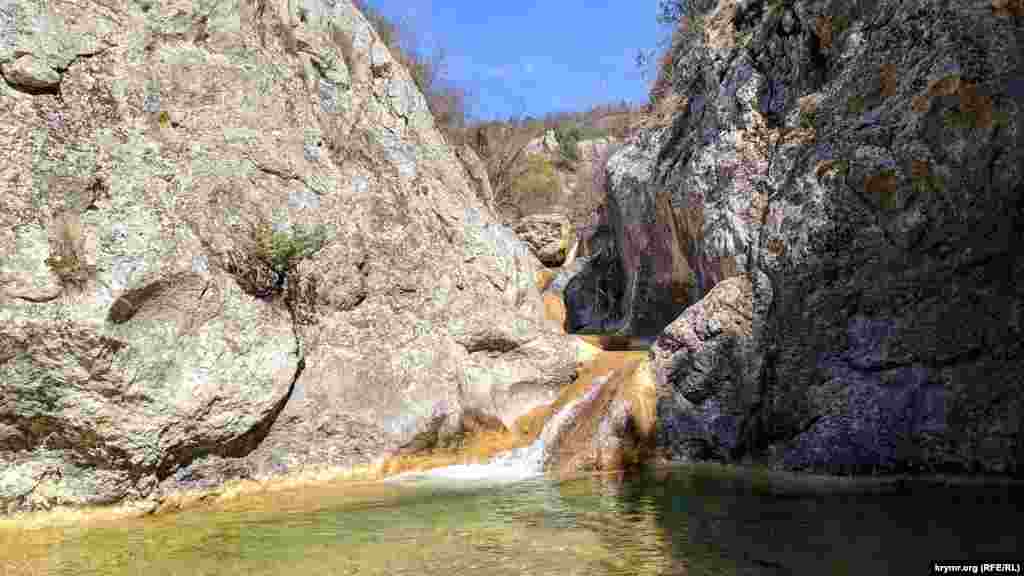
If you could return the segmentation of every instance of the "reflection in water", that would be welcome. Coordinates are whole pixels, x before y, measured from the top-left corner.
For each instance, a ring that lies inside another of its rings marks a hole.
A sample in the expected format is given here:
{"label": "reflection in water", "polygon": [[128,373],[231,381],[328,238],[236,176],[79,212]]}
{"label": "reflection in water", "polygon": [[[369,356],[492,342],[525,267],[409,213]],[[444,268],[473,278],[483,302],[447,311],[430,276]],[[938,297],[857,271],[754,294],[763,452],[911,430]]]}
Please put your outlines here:
{"label": "reflection in water", "polygon": [[921,484],[877,490],[856,487],[837,490],[834,484],[711,467],[690,467],[629,476],[618,474],[586,476],[557,482],[542,477],[511,483],[486,483],[425,478],[404,483],[339,484],[264,495],[160,517],[124,521],[88,529],[0,530],[0,576],[19,575],[319,575],[505,574],[566,575],[908,574],[927,573],[929,561],[1001,559],[1019,562],[1021,488],[937,488]]}

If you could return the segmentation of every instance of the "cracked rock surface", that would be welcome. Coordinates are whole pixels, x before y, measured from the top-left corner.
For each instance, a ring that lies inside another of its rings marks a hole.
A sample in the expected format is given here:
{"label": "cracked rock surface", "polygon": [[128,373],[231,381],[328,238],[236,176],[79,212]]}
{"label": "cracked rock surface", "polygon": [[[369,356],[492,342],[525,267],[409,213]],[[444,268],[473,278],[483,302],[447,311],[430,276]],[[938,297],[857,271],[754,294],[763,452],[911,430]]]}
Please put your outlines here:
{"label": "cracked rock surface", "polygon": [[[540,264],[513,232],[498,223],[476,183],[436,129],[422,95],[349,1],[305,2],[301,18],[296,4],[22,0],[0,4],[0,398],[0,510],[12,511],[159,496],[162,490],[215,484],[231,477],[283,473],[313,464],[350,465],[459,428],[461,415],[470,409],[510,422],[534,407],[550,402],[574,373],[575,352],[569,338],[544,325],[534,274]],[[314,250],[297,240],[311,229],[322,235]]]}
{"label": "cracked rock surface", "polygon": [[[609,162],[615,255],[603,268],[578,276],[621,279],[601,293],[619,295],[606,316],[588,320],[628,330],[630,318],[645,318],[658,329],[671,324],[656,346],[661,440],[674,458],[763,458],[790,469],[842,472],[903,471],[1024,473],[1024,323],[1024,140],[1024,50],[1019,3],[986,1],[800,0],[793,2],[710,0],[692,3],[692,19],[678,33],[650,126]],[[771,303],[742,329],[713,331],[714,308],[757,311],[758,276],[770,280]],[[696,304],[676,319],[662,300],[677,285]],[[755,290],[715,290],[733,277],[746,277]],[[568,303],[570,319],[589,308]]]}

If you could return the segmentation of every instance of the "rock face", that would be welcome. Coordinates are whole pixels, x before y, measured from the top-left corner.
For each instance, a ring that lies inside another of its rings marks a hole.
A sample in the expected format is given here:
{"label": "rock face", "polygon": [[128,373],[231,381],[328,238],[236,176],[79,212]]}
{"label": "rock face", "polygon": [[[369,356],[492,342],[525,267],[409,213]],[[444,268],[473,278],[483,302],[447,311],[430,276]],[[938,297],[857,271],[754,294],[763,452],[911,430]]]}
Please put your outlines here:
{"label": "rock face", "polygon": [[533,422],[525,423],[526,436],[538,438],[540,464],[546,471],[567,474],[591,470],[620,470],[632,467],[648,460],[655,446],[656,416],[656,393],[654,372],[646,351],[607,351],[593,346],[589,359],[582,363],[576,382],[564,389],[555,402],[530,414],[533,420],[544,420],[542,430],[533,430]]}
{"label": "rock face", "polygon": [[[614,159],[610,200],[618,203],[621,226],[614,226],[614,254],[598,272],[618,279],[625,310],[666,323],[661,300],[630,297],[628,280],[638,276],[659,293],[679,269],[674,254],[685,255],[691,299],[705,298],[670,327],[654,351],[659,363],[659,414],[675,414],[659,424],[671,432],[661,438],[682,458],[693,444],[717,458],[769,457],[786,468],[852,472],[907,470],[1024,474],[1024,377],[1024,288],[1024,140],[1020,103],[1024,90],[1024,56],[1018,15],[1004,3],[984,1],[928,2],[805,0],[779,2],[721,0],[697,2],[677,36],[663,80],[669,89],[655,105],[668,122],[651,126]],[[716,290],[728,278],[757,287],[762,273],[770,282],[771,303],[764,313],[763,334],[707,330],[722,302],[757,311],[757,290]],[[646,245],[648,257],[636,259],[628,247]],[[760,341],[760,355],[744,352],[751,341]]]}
{"label": "rock face", "polygon": [[574,373],[575,353],[568,339],[543,323],[543,305],[533,279],[539,263],[509,229],[497,223],[482,192],[437,131],[421,94],[349,1],[278,4],[230,2],[204,7],[187,3],[26,1],[0,7],[0,279],[0,511],[110,502],[242,474],[263,475],[315,464],[353,464],[388,450],[436,441],[461,428],[467,410],[511,424],[516,417],[551,400]]}
{"label": "rock face", "polygon": [[589,235],[588,243],[595,256],[593,263],[581,273],[567,296],[567,308],[570,312],[570,324],[576,332],[613,332],[625,336],[651,336],[656,334],[677,316],[696,295],[694,278],[676,241],[675,221],[666,195],[657,195],[652,179],[652,171],[655,165],[654,148],[630,144],[610,158],[607,168],[608,207],[603,219]]}
{"label": "rock face", "polygon": [[519,220],[513,225],[513,229],[518,237],[528,244],[533,254],[547,267],[559,267],[565,262],[567,254],[575,240],[568,217],[562,214],[540,214],[527,216]]}
{"label": "rock face", "polygon": [[487,172],[486,165],[470,145],[463,145],[456,148],[455,151],[458,157],[462,162],[467,171],[473,185],[481,202],[493,212],[495,208],[494,203],[494,193]]}
{"label": "rock face", "polygon": [[667,450],[669,459],[725,459],[744,452],[756,438],[749,438],[751,410],[760,403],[764,339],[767,315],[772,298],[770,281],[762,273],[756,273],[756,283],[744,275],[729,278],[716,285],[703,299],[688,309],[659,335],[652,350],[652,363],[659,389],[658,420],[660,424],[658,445]]}

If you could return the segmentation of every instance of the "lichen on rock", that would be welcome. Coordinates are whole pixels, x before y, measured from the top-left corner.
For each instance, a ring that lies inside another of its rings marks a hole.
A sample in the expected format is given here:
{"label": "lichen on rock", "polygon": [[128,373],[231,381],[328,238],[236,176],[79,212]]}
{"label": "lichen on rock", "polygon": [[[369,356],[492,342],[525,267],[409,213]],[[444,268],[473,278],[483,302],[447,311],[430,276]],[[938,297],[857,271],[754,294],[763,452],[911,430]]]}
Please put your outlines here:
{"label": "lichen on rock", "polygon": [[[659,371],[659,442],[677,458],[763,459],[786,468],[840,472],[925,471],[1021,474],[1021,342],[1017,311],[1023,306],[1024,263],[1018,249],[1024,216],[1019,76],[1022,54],[1011,3],[853,2],[814,0],[781,3],[720,1],[695,4],[667,56],[654,107],[659,114],[609,165],[640,168],[637,158],[652,158],[649,170],[620,170],[631,178],[614,179],[608,200],[621,206],[606,255],[567,292],[568,323],[587,324],[599,294],[618,295],[609,325],[621,330],[623,318],[652,318],[663,333],[654,350]],[[772,298],[765,315],[758,362],[738,363],[732,336],[673,338],[703,329],[695,317],[722,297],[718,287],[748,281],[755,285],[762,274],[770,281]],[[658,287],[655,294],[668,295],[667,280],[686,268],[693,276],[687,312],[677,318],[659,300],[630,297],[631,281]],[[672,206],[668,214],[654,209],[660,201]],[[585,277],[613,279],[611,283],[583,282]]]}
{"label": "lichen on rock", "polygon": [[[551,399],[575,371],[574,344],[543,319],[543,304],[533,278],[541,264],[492,211],[487,193],[436,129],[423,96],[350,1],[306,3],[302,19],[296,5],[235,2],[213,5],[119,2],[68,4],[19,2],[15,12],[0,6],[0,147],[7,153],[0,174],[0,415],[0,509],[11,511],[147,497],[240,475],[256,477],[320,465],[355,465],[410,444],[425,432],[455,433],[466,410],[508,422]],[[57,254],[61,215],[73,215],[80,227],[72,254]],[[46,24],[28,27],[22,15]]]}

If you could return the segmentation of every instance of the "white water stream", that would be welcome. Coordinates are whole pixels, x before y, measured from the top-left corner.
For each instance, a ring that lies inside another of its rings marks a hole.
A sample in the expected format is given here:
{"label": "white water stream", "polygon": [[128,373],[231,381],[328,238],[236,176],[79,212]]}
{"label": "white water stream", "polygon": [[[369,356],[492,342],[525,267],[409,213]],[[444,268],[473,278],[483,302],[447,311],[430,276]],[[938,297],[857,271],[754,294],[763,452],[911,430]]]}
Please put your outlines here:
{"label": "white water stream", "polygon": [[547,421],[541,433],[535,441],[528,446],[512,450],[498,455],[487,463],[454,465],[423,471],[414,471],[401,474],[388,478],[385,482],[417,482],[435,480],[478,483],[483,482],[509,483],[542,476],[552,454],[547,448],[557,444],[558,436],[575,417],[583,406],[593,402],[603,387],[614,375],[614,370],[606,375],[595,378],[590,388],[584,396],[569,403]]}

